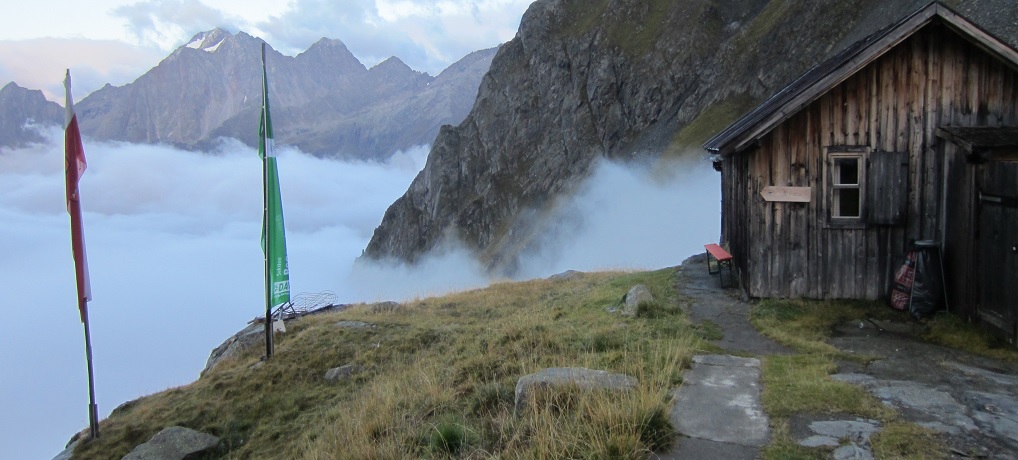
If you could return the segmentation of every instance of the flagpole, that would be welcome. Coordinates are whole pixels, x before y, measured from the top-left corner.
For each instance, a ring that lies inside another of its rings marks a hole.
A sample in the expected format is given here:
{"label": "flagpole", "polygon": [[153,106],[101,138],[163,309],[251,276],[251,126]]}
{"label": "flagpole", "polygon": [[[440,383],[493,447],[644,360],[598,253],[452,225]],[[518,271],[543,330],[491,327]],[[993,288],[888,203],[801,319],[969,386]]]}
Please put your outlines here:
{"label": "flagpole", "polygon": [[[85,347],[87,368],[89,399],[89,419],[90,435],[92,439],[97,439],[99,435],[99,423],[95,392],[93,360],[87,302],[89,294],[85,293],[91,290],[85,286],[88,282],[83,280],[85,275],[76,274],[76,278],[82,279],[78,288],[78,305],[80,317],[84,328]],[[69,211],[71,215],[72,241],[72,253],[77,254],[84,254],[84,248],[80,202],[76,200],[69,200]],[[78,267],[79,263],[76,259],[76,272],[83,270]]]}
{"label": "flagpole", "polygon": [[[267,228],[270,224],[269,218],[268,175],[268,156],[267,152],[262,157],[263,212],[264,266],[265,304],[266,304],[265,327],[266,359],[273,355],[273,344],[271,310],[271,285],[270,272],[271,268],[269,248],[273,247],[270,240],[272,232]],[[263,129],[261,142],[266,143],[268,124],[267,92],[268,92],[265,43],[261,44],[261,59],[263,70],[262,88],[263,100],[261,122]]]}
{"label": "flagpole", "polygon": [[90,434],[92,439],[99,439],[99,419],[94,386],[94,378],[92,354],[88,314],[86,302],[83,298],[79,298],[79,305],[81,309],[83,318],[88,379],[89,391],[89,418]]}
{"label": "flagpole", "polygon": [[84,327],[89,398],[89,419],[90,435],[93,440],[99,437],[99,420],[95,394],[94,373],[87,304],[91,297],[91,293],[83,233],[83,227],[78,183],[82,174],[87,166],[85,160],[76,116],[74,112],[70,76],[68,68],[64,81],[66,97],[65,107],[65,185],[67,210],[70,217],[72,256],[75,266],[76,292],[80,318]]}

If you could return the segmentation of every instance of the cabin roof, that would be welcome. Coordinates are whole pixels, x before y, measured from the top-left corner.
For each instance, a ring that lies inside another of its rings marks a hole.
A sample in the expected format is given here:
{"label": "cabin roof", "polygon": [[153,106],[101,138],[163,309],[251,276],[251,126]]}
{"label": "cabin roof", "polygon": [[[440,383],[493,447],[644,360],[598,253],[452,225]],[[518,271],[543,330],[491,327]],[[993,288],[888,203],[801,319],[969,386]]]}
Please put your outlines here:
{"label": "cabin roof", "polygon": [[935,1],[893,24],[849,46],[831,58],[813,67],[797,79],[707,141],[703,147],[712,153],[726,155],[742,151],[771,130],[884,54],[935,20],[945,24],[978,46],[1014,66],[1018,66],[1018,51],[938,1]]}

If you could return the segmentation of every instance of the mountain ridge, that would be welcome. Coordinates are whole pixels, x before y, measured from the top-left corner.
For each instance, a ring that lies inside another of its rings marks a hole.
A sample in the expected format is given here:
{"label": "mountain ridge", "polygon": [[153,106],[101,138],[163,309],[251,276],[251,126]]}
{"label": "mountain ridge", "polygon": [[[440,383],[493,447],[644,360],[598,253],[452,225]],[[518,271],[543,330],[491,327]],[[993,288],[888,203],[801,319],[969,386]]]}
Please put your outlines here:
{"label": "mountain ridge", "polygon": [[[317,156],[382,160],[395,152],[431,143],[442,124],[459,123],[473,101],[450,97],[450,85],[453,93],[473,94],[496,49],[483,50],[449,66],[458,69],[462,78],[443,82],[447,86],[431,87],[437,78],[415,70],[395,56],[367,69],[339,39],[322,38],[296,56],[286,56],[268,47],[266,55],[277,144],[290,145]],[[198,33],[133,82],[120,86],[106,85],[75,103],[83,136],[97,140],[171,145],[188,150],[213,150],[221,137],[235,138],[252,147],[257,141],[256,125],[260,111],[261,77],[260,48],[263,41],[244,32],[233,34],[220,28]],[[51,116],[54,108],[63,111],[56,102],[22,107],[0,102],[0,116],[19,118],[0,138],[0,147],[14,147],[42,139],[38,134],[9,129],[29,118],[45,123],[60,123],[60,118]]]}
{"label": "mountain ridge", "polygon": [[32,143],[39,143],[45,140],[43,136],[37,130],[32,128],[33,125],[63,125],[64,109],[55,103],[48,101],[41,90],[32,90],[19,86],[13,81],[0,88],[0,107],[11,107],[13,110],[0,110],[0,145],[15,147],[22,147]]}

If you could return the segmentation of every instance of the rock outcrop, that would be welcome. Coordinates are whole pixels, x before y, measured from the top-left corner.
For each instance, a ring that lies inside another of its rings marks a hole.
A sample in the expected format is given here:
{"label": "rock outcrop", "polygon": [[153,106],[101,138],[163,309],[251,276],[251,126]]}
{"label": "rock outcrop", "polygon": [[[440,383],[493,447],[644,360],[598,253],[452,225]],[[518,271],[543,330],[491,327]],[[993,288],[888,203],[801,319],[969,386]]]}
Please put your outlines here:
{"label": "rock outcrop", "polygon": [[330,369],[326,372],[324,377],[326,381],[333,382],[339,382],[348,379],[362,370],[359,365],[347,364],[336,368]]}
{"label": "rock outcrop", "polygon": [[203,376],[210,371],[220,362],[228,358],[239,355],[243,351],[258,345],[264,346],[265,342],[265,326],[264,322],[253,322],[246,327],[226,340],[212,351],[203,370],[201,371],[200,376]]}
{"label": "rock outcrop", "polygon": [[216,447],[220,441],[218,437],[184,427],[174,426],[162,430],[145,443],[138,446],[125,456],[122,460],[182,460],[196,457]]}
{"label": "rock outcrop", "polygon": [[[482,82],[472,110],[462,124],[442,128],[424,168],[403,196],[390,206],[365,251],[364,258],[414,262],[449,239],[458,240],[493,270],[512,275],[518,255],[534,248],[534,237],[557,198],[571,191],[589,172],[596,158],[626,159],[641,154],[664,155],[698,154],[705,139],[812,66],[854,42],[925,5],[929,0],[784,2],[759,0],[684,1],[602,0],[538,0],[526,11],[516,38],[501,47]],[[956,2],[959,11],[1013,44],[1018,42],[1018,11],[1006,0]],[[704,174],[713,174],[708,163],[704,162]]]}
{"label": "rock outcrop", "polygon": [[632,287],[623,298],[623,314],[629,316],[636,316],[638,313],[641,305],[645,305],[653,303],[655,300],[649,289],[644,284],[640,284]]}
{"label": "rock outcrop", "polygon": [[607,371],[582,368],[547,368],[535,373],[527,375],[519,379],[515,388],[515,408],[517,412],[524,410],[533,402],[535,393],[543,391],[560,391],[570,388],[577,388],[585,391],[594,390],[626,391],[634,389],[638,383],[636,378],[620,374],[611,373]]}

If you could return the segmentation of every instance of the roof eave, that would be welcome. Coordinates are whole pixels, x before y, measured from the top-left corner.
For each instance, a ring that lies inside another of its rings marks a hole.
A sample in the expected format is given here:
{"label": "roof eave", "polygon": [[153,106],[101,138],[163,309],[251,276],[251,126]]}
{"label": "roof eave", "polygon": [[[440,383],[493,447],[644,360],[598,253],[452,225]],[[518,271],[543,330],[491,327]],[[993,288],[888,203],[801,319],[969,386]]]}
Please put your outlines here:
{"label": "roof eave", "polygon": [[948,25],[961,32],[979,46],[1014,65],[1018,65],[1018,52],[941,3],[933,2],[886,29],[858,42],[861,46],[843,56],[837,55],[812,68],[773,96],[704,143],[702,148],[725,156],[744,150],[780,124],[862,69],[930,23],[936,18],[940,18]]}

